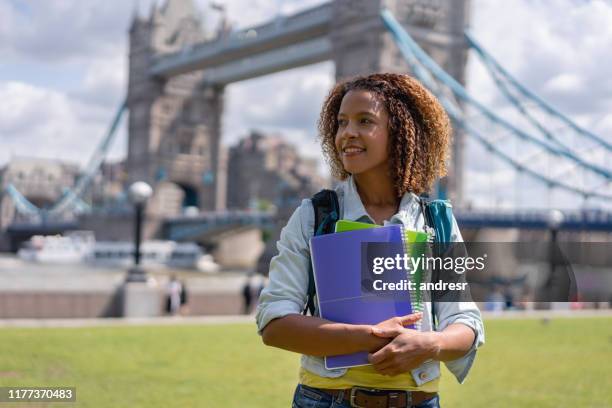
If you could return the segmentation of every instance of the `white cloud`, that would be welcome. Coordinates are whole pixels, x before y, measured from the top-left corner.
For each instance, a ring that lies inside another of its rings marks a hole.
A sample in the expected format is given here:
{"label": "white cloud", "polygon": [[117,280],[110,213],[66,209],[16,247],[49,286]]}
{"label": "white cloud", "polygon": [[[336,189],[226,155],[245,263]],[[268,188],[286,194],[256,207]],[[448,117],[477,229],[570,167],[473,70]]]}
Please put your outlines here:
{"label": "white cloud", "polygon": [[[224,119],[224,143],[231,144],[238,138],[245,136],[249,129],[255,128],[283,133],[287,130],[300,133],[313,141],[316,134],[316,123],[322,101],[333,83],[333,66],[330,62],[315,65],[276,74],[232,85],[226,89],[226,105]],[[287,141],[296,141],[293,137],[286,135]]]}
{"label": "white cloud", "polygon": [[41,2],[31,3],[18,8],[15,3],[6,3],[0,11],[7,12],[10,28],[0,31],[4,37],[0,45],[0,53],[15,60],[20,60],[58,64],[70,64],[84,61],[93,56],[112,55],[127,42],[126,32],[130,14],[130,3],[121,1],[86,2],[77,0],[57,0],[50,2]]}
{"label": "white cloud", "polygon": [[[0,2],[0,44],[6,44],[6,43],[11,32],[14,28],[14,24],[13,24],[16,19],[13,9],[9,2]],[[1,45],[0,47],[0,51],[2,50]],[[0,54],[0,55],[4,54],[0,52]]]}
{"label": "white cloud", "polygon": [[572,93],[579,92],[584,86],[582,78],[573,73],[562,73],[555,76],[546,81],[543,88],[547,93]]}
{"label": "white cloud", "polygon": [[107,110],[111,107],[117,106],[125,97],[127,90],[127,63],[125,55],[113,55],[106,58],[96,58],[89,61],[83,65],[83,78],[79,87],[76,91],[70,93],[70,95],[86,103],[98,106]]}
{"label": "white cloud", "polygon": [[[11,155],[31,157],[57,158],[83,164],[93,152],[95,147],[102,140],[107,124],[111,118],[106,116],[107,110],[102,113],[93,111],[88,105],[82,104],[62,93],[17,82],[0,83],[0,100],[9,101],[5,104],[0,104],[0,133],[3,147],[0,151],[0,162],[8,161]],[[91,120],[97,116],[103,116],[103,120]]]}
{"label": "white cloud", "polygon": [[[510,2],[490,2],[481,0],[474,3],[474,21],[472,30],[479,41],[512,74],[533,91],[570,116],[585,112],[595,115],[602,115],[608,112],[612,102],[612,79],[608,73],[612,58],[609,48],[612,41],[612,5],[603,1],[579,2],[568,0],[536,1],[523,0]],[[492,95],[492,89],[482,78],[481,70],[473,70],[470,77],[473,81],[471,88],[476,94]]]}
{"label": "white cloud", "polygon": [[[27,84],[16,82],[11,82],[0,85],[0,99],[6,102],[0,105],[0,122],[5,140],[10,140],[16,138],[11,135],[17,135],[25,130],[32,131],[34,133],[44,129],[46,122],[52,121],[57,116],[64,117],[69,112],[67,99],[65,95],[59,92],[47,91],[43,89],[36,88]],[[29,137],[36,137],[34,134]]]}
{"label": "white cloud", "polygon": [[[228,19],[234,28],[241,28],[264,23],[277,16],[292,14],[300,11],[326,2],[327,0],[254,0],[247,1],[242,0],[226,0],[215,2],[224,5]],[[196,3],[203,12],[210,29],[219,21],[219,13],[209,8],[210,0],[196,0]]]}
{"label": "white cloud", "polygon": [[611,138],[612,140],[612,113],[599,118],[592,121],[591,126],[597,134],[608,136],[605,139],[612,143]]}

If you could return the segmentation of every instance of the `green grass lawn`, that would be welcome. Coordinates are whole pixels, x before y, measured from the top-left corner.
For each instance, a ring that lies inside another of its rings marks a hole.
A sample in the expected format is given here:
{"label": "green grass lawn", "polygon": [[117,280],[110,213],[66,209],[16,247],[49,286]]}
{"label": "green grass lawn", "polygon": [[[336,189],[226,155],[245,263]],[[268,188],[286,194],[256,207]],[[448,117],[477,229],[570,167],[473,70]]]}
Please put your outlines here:
{"label": "green grass lawn", "polygon": [[[77,404],[47,404],[54,407],[288,407],[297,379],[298,355],[264,346],[256,334],[254,325],[220,325],[190,326],[171,326],[14,329],[0,329],[0,386],[75,386],[77,390]],[[485,321],[487,345],[481,350],[466,384],[460,385],[445,370],[441,387],[443,407],[612,407],[612,318],[558,319],[544,324],[539,320],[501,320]],[[0,406],[27,406],[23,404],[0,404]]]}

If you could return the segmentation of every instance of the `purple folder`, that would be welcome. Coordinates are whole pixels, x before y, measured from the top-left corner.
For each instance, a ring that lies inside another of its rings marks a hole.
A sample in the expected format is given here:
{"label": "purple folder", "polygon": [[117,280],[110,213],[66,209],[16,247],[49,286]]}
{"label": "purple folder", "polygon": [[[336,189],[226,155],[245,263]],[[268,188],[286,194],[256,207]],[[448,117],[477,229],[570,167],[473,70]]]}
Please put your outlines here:
{"label": "purple folder", "polygon": [[[330,321],[354,324],[376,324],[395,316],[400,316],[412,313],[411,298],[409,291],[395,291],[391,294],[365,290],[372,287],[372,279],[381,278],[388,282],[390,277],[396,281],[400,278],[406,276],[406,272],[401,270],[386,271],[384,276],[371,274],[371,252],[372,248],[363,243],[388,243],[392,245],[380,245],[372,249],[378,251],[376,255],[393,256],[398,253],[404,254],[403,227],[399,225],[390,225],[384,227],[351,231],[312,237],[310,242],[312,263],[319,309],[321,317]],[[329,369],[368,365],[367,352],[325,357],[325,367]]]}

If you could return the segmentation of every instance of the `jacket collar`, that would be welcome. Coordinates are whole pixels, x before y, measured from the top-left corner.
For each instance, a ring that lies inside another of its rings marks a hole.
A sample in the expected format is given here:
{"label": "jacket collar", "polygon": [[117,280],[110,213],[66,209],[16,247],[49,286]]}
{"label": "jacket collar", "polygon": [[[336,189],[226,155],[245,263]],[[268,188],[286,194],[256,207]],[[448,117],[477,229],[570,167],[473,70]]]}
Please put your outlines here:
{"label": "jacket collar", "polygon": [[[368,214],[360,198],[353,176],[349,176],[349,178],[342,182],[340,188],[343,194],[343,219],[365,222],[374,223],[373,219]],[[392,216],[388,222],[394,224],[400,223],[405,224],[409,217],[412,220],[415,214],[415,210],[419,211],[418,197],[411,192],[407,192],[403,196],[400,202],[398,213]]]}

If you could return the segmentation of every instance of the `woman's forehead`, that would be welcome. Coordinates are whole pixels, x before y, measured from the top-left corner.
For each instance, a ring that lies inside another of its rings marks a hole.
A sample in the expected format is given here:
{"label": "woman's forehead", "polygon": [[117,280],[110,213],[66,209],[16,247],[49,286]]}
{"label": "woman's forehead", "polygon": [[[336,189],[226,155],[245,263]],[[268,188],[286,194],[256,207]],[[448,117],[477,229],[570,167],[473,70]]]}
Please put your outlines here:
{"label": "woman's forehead", "polygon": [[340,108],[339,113],[349,114],[362,112],[381,113],[386,112],[385,107],[379,95],[374,92],[366,90],[356,89],[347,92],[343,97]]}

